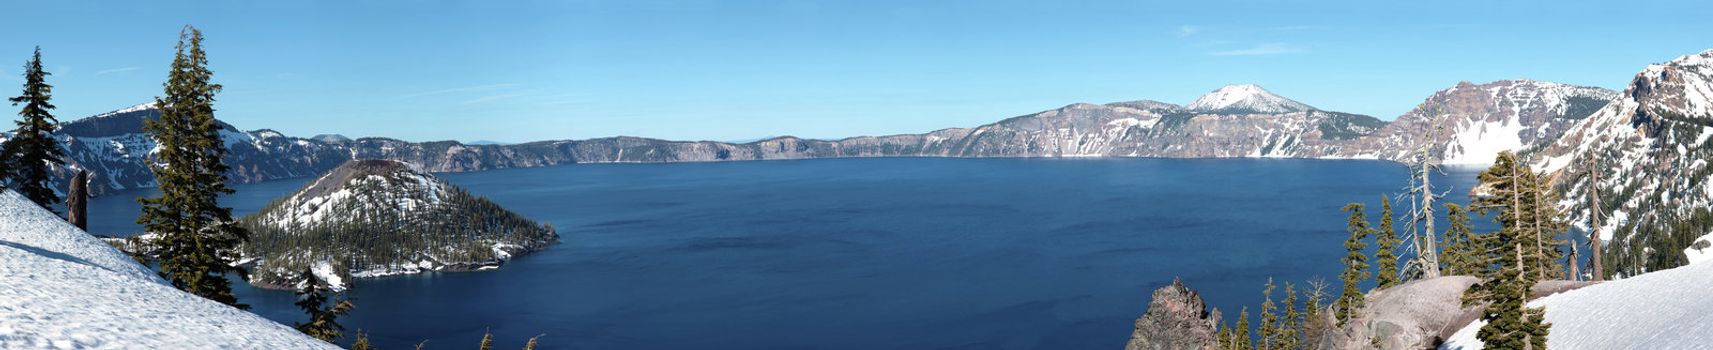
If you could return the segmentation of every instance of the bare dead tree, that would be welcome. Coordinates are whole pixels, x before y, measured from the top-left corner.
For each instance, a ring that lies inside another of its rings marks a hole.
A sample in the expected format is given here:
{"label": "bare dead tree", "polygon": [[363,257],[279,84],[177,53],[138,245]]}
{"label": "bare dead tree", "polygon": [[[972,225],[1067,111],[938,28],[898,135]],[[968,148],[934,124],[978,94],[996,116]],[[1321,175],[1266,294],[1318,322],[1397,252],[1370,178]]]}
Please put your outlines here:
{"label": "bare dead tree", "polygon": [[[1410,216],[1407,226],[1409,240],[1415,247],[1415,258],[1405,269],[1414,269],[1421,279],[1440,277],[1441,271],[1434,219],[1434,204],[1443,198],[1444,194],[1435,192],[1432,186],[1431,177],[1436,174],[1444,175],[1437,159],[1430,153],[1431,139],[1441,131],[1442,127],[1437,126],[1420,138],[1418,154],[1409,165],[1411,172],[1410,184],[1401,199],[1408,200],[1411,207]],[[1435,106],[1435,113],[1439,114],[1439,107]]]}
{"label": "bare dead tree", "polygon": [[[1601,224],[1600,217],[1603,211],[1599,197],[1600,186],[1599,173],[1603,170],[1599,168],[1599,163],[1595,158],[1595,153],[1591,151],[1586,158],[1587,162],[1586,171],[1589,183],[1587,190],[1589,203],[1590,221],[1589,240],[1591,259],[1590,269],[1592,274],[1591,281],[1603,281],[1603,274]],[[1575,265],[1576,260],[1572,259],[1572,265]]]}

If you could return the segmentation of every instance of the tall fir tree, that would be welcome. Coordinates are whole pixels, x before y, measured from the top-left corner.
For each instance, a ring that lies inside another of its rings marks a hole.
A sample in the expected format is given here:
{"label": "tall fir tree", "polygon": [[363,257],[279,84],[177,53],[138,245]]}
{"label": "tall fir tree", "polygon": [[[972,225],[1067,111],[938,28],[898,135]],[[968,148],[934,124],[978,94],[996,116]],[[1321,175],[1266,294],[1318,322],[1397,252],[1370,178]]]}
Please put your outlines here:
{"label": "tall fir tree", "polygon": [[479,350],[491,350],[492,346],[492,335],[491,331],[485,331],[483,338],[482,338],[479,346]]}
{"label": "tall fir tree", "polygon": [[1449,226],[1443,236],[1445,251],[1442,255],[1442,269],[1445,275],[1473,275],[1482,268],[1479,264],[1485,254],[1484,249],[1473,235],[1467,210],[1455,203],[1446,203]]}
{"label": "tall fir tree", "polygon": [[[328,303],[327,289],[319,279],[309,270],[305,270],[303,274],[304,280],[300,282],[297,292],[299,300],[293,303],[306,313],[309,321],[295,324],[295,328],[306,335],[331,343],[336,343],[343,335],[344,327],[337,322],[338,317],[348,314],[355,306],[348,300],[339,300],[329,307]],[[358,338],[366,342],[366,337]]]}
{"label": "tall fir tree", "polygon": [[54,206],[60,201],[50,182],[52,166],[65,164],[63,151],[52,135],[58,122],[50,111],[56,107],[51,103],[52,87],[45,80],[51,73],[44,70],[41,57],[41,50],[37,46],[32,57],[24,66],[24,83],[21,95],[7,99],[15,106],[22,105],[16,125],[15,135],[0,147],[0,159],[8,163],[7,181],[17,188],[21,194],[45,209],[58,213]]}
{"label": "tall fir tree", "polygon": [[1481,318],[1487,322],[1476,334],[1488,349],[1545,349],[1550,325],[1544,321],[1544,309],[1526,307],[1527,298],[1538,274],[1528,271],[1525,252],[1531,249],[1519,241],[1504,245],[1500,254],[1499,270],[1494,279],[1481,282],[1492,286],[1483,299],[1488,303]]}
{"label": "tall fir tree", "polygon": [[226,277],[230,272],[246,278],[246,271],[233,265],[239,258],[238,246],[249,236],[232,218],[231,209],[219,205],[218,196],[234,192],[225,185],[228,168],[222,160],[227,151],[219,133],[220,124],[214,118],[214,96],[222,87],[211,82],[212,72],[207,69],[207,57],[202,47],[203,36],[194,27],[186,26],[182,32],[168,80],[164,85],[165,96],[157,98],[155,103],[161,112],[159,120],[146,121],[144,128],[160,145],[150,165],[159,185],[160,197],[138,199],[143,204],[143,213],[137,220],[147,231],[158,235],[155,245],[158,249],[160,274],[177,288],[214,301],[241,308],[249,307],[238,302]]}
{"label": "tall fir tree", "polygon": [[1232,339],[1233,349],[1240,350],[1250,350],[1254,349],[1253,340],[1250,334],[1250,330],[1251,326],[1249,320],[1249,314],[1246,307],[1242,307],[1238,320],[1232,334]]}
{"label": "tall fir tree", "polygon": [[1499,153],[1493,165],[1478,175],[1485,194],[1472,198],[1470,206],[1483,215],[1490,215],[1499,226],[1499,230],[1490,234],[1472,235],[1476,250],[1474,275],[1484,281],[1470,288],[1465,295],[1465,302],[1484,300],[1500,286],[1486,282],[1505,278],[1503,262],[1513,258],[1505,255],[1511,247],[1520,249],[1517,263],[1524,266],[1516,267],[1531,272],[1533,281],[1562,278],[1565,268],[1559,261],[1564,256],[1560,247],[1566,243],[1557,237],[1569,228],[1554,204],[1558,200],[1546,174],[1529,171],[1516,155],[1508,151]]}
{"label": "tall fir tree", "polygon": [[1334,314],[1337,327],[1343,328],[1350,317],[1354,316],[1358,310],[1364,306],[1365,296],[1357,285],[1368,277],[1368,267],[1367,258],[1363,251],[1366,247],[1364,240],[1372,231],[1363,210],[1364,205],[1357,203],[1351,203],[1342,208],[1350,213],[1347,225],[1349,236],[1345,244],[1347,255],[1342,259],[1345,268],[1340,276],[1343,283],[1343,289],[1335,304]]}
{"label": "tall fir tree", "polygon": [[1393,219],[1393,211],[1390,198],[1382,195],[1382,211],[1376,238],[1377,252],[1373,255],[1376,263],[1376,275],[1377,288],[1383,289],[1398,285],[1401,281],[1399,275],[1399,262],[1396,251],[1402,242],[1394,228]]}
{"label": "tall fir tree", "polygon": [[1303,322],[1302,315],[1299,311],[1297,305],[1299,301],[1295,286],[1288,281],[1283,284],[1285,297],[1282,302],[1283,306],[1283,315],[1274,330],[1274,338],[1276,343],[1272,346],[1273,349],[1294,350],[1299,348],[1300,340],[1303,331],[1302,326]]}
{"label": "tall fir tree", "polygon": [[1232,330],[1222,319],[1217,327],[1218,327],[1216,334],[1216,348],[1220,350],[1233,350],[1234,348],[1232,340]]}
{"label": "tall fir tree", "polygon": [[1267,350],[1276,349],[1275,329],[1279,321],[1276,311],[1277,307],[1272,298],[1272,294],[1276,287],[1272,278],[1269,277],[1263,291],[1264,300],[1260,308],[1260,324],[1257,332],[1260,340],[1256,343],[1259,350]]}

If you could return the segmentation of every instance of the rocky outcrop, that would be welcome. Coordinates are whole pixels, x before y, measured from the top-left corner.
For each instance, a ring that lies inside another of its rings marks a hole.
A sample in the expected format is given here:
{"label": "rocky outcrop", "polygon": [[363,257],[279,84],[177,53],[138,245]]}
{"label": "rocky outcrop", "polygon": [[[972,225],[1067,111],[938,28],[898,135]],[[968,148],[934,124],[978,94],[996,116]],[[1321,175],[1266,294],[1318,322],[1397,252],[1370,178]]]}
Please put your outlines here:
{"label": "rocky outcrop", "polygon": [[1147,310],[1135,323],[1135,328],[1125,350],[1176,349],[1214,349],[1216,345],[1216,335],[1221,316],[1217,310],[1209,311],[1200,296],[1195,292],[1185,287],[1180,280],[1174,279],[1171,284],[1153,292],[1152,299]]}
{"label": "rocky outcrop", "polygon": [[[1323,338],[1315,342],[1319,349],[1421,349],[1436,347],[1457,331],[1481,317],[1482,305],[1464,306],[1461,299],[1464,292],[1479,281],[1471,276],[1447,276],[1413,281],[1390,288],[1371,291],[1365,297],[1365,306],[1341,330],[1326,333]],[[1537,298],[1589,286],[1591,282],[1563,281],[1541,281],[1531,289],[1531,298]],[[1331,318],[1331,312],[1325,313]]]}

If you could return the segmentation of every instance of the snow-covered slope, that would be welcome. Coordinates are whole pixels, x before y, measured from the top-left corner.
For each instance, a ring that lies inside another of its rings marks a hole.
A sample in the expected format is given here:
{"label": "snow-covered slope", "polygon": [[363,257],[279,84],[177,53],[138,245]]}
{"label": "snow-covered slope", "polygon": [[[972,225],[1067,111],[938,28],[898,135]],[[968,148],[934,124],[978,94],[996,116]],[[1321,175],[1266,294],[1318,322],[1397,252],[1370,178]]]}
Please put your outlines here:
{"label": "snow-covered slope", "polygon": [[1236,84],[1224,86],[1201,96],[1185,107],[1189,110],[1199,112],[1215,112],[1277,114],[1315,110],[1314,107],[1277,95],[1254,84]]}
{"label": "snow-covered slope", "polygon": [[1368,158],[1407,161],[1417,157],[1425,144],[1429,155],[1447,164],[1490,164],[1500,151],[1517,151],[1537,147],[1554,141],[1569,127],[1618,97],[1618,92],[1599,88],[1526,80],[1503,80],[1479,84],[1465,82],[1436,92],[1411,111],[1397,118],[1380,131],[1340,149],[1334,158]]}
{"label": "snow-covered slope", "polygon": [[246,259],[258,263],[250,282],[262,287],[285,288],[293,286],[307,268],[336,290],[345,288],[349,279],[431,271],[461,271],[493,268],[516,255],[540,250],[559,238],[551,227],[535,223],[484,198],[470,194],[407,163],[383,160],[349,161],[301,189],[240,220],[241,225],[251,230],[251,239],[242,249]]}
{"label": "snow-covered slope", "polygon": [[[1590,189],[1599,189],[1603,203],[1599,211],[1605,220],[1597,231],[1620,258],[1613,260],[1622,274],[1633,275],[1650,269],[1667,268],[1689,262],[1688,256],[1678,255],[1696,240],[1713,232],[1713,216],[1707,209],[1713,202],[1713,168],[1707,163],[1713,159],[1713,49],[1651,66],[1636,75],[1621,97],[1567,130],[1561,139],[1529,155],[1538,169],[1557,173],[1559,186],[1566,194],[1560,206],[1571,213],[1571,222],[1585,227],[1591,212],[1586,199]],[[1586,175],[1592,171],[1600,174],[1598,184],[1591,184]]]}
{"label": "snow-covered slope", "polygon": [[[1546,319],[1551,325],[1547,346],[1552,349],[1706,349],[1713,346],[1713,289],[1706,285],[1713,280],[1713,264],[1696,264],[1642,275],[1631,278],[1603,283],[1537,299],[1528,304],[1534,307],[1545,307]],[[1441,349],[1481,350],[1482,346],[1476,335],[1485,322],[1478,320],[1454,333]]]}
{"label": "snow-covered slope", "polygon": [[253,314],[178,291],[122,253],[38,207],[10,190],[0,194],[0,348],[15,349],[125,348],[132,349],[331,349],[335,347]]}

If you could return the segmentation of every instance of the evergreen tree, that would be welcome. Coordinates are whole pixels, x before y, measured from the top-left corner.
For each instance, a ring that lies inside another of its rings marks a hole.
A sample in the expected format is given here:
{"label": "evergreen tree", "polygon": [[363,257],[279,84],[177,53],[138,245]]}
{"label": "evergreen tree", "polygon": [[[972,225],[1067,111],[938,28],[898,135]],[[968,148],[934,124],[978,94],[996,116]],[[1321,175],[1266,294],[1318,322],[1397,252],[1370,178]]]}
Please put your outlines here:
{"label": "evergreen tree", "polygon": [[1235,350],[1231,328],[1222,320],[1221,320],[1216,335],[1216,348],[1222,350]]}
{"label": "evergreen tree", "polygon": [[1272,294],[1276,286],[1270,276],[1263,290],[1264,299],[1260,309],[1260,324],[1257,330],[1260,339],[1256,347],[1261,350],[1266,350],[1275,349],[1274,345],[1277,341],[1274,337],[1276,328],[1279,322],[1275,311],[1277,307],[1272,298]]}
{"label": "evergreen tree", "polygon": [[538,340],[542,335],[539,335],[529,338],[524,347],[523,350],[534,350],[538,344]]}
{"label": "evergreen tree", "polygon": [[[308,315],[309,321],[295,324],[295,328],[301,332],[321,340],[333,343],[343,336],[344,327],[337,323],[337,318],[347,314],[355,307],[349,300],[341,300],[328,307],[324,307],[329,298],[325,293],[327,289],[322,286],[322,282],[309,269],[303,272],[304,279],[297,290],[299,300],[295,304]],[[366,337],[358,339],[366,344]]]}
{"label": "evergreen tree", "polygon": [[1242,308],[1235,328],[1232,333],[1232,341],[1233,349],[1240,350],[1250,350],[1254,349],[1253,340],[1249,332],[1250,328],[1249,318],[1249,314],[1246,307]]}
{"label": "evergreen tree", "polygon": [[1364,243],[1365,237],[1372,232],[1363,210],[1364,206],[1359,203],[1351,203],[1342,208],[1350,213],[1347,225],[1349,236],[1345,244],[1347,251],[1347,256],[1343,258],[1345,268],[1340,277],[1343,283],[1343,291],[1335,302],[1334,314],[1337,327],[1344,327],[1349,318],[1355,315],[1358,310],[1364,306],[1365,298],[1358,285],[1362,280],[1367,278],[1368,269],[1367,258],[1362,251],[1366,248]]}
{"label": "evergreen tree", "polygon": [[207,68],[207,57],[201,46],[202,34],[194,28],[187,25],[181,35],[168,81],[164,85],[165,96],[156,99],[156,106],[162,111],[159,120],[146,121],[143,129],[161,144],[151,165],[161,192],[159,197],[140,199],[144,212],[137,220],[149,232],[157,234],[161,275],[179,289],[221,303],[241,308],[249,307],[238,302],[226,277],[228,273],[236,273],[241,277],[247,277],[245,270],[234,266],[240,255],[236,249],[247,239],[247,232],[235,224],[230,209],[218,205],[218,196],[234,192],[225,184],[228,168],[221,160],[227,151],[219,133],[220,124],[214,118],[213,100],[221,86],[210,82],[212,74]]}
{"label": "evergreen tree", "polygon": [[369,341],[366,333],[360,330],[359,329],[355,340],[350,347],[350,350],[377,350]]}
{"label": "evergreen tree", "polygon": [[1303,332],[1303,320],[1297,305],[1299,301],[1294,284],[1285,281],[1284,286],[1285,297],[1282,302],[1284,310],[1283,315],[1279,323],[1273,331],[1273,337],[1276,343],[1270,348],[1274,349],[1293,350],[1299,348],[1299,340]]}
{"label": "evergreen tree", "polygon": [[1489,322],[1477,332],[1477,336],[1489,349],[1545,349],[1550,324],[1544,322],[1544,309],[1526,307],[1530,287],[1536,282],[1535,277],[1540,275],[1528,271],[1524,252],[1528,250],[1521,242],[1512,242],[1500,255],[1506,257],[1500,260],[1500,273],[1495,274],[1496,279],[1482,282],[1491,286],[1484,299],[1488,304],[1484,309],[1482,319]]}
{"label": "evergreen tree", "polygon": [[1473,275],[1479,270],[1483,268],[1478,262],[1485,253],[1473,235],[1467,210],[1455,203],[1446,203],[1449,226],[1443,235],[1445,251],[1442,257],[1444,275]]}
{"label": "evergreen tree", "polygon": [[37,46],[31,59],[24,66],[25,79],[22,94],[8,99],[13,106],[24,105],[18,114],[21,119],[15,122],[17,127],[15,134],[0,150],[5,155],[0,157],[8,163],[10,172],[5,174],[22,195],[46,209],[57,213],[53,206],[61,201],[51,187],[50,174],[52,165],[64,165],[63,152],[51,133],[56,130],[57,119],[49,112],[56,107],[51,104],[52,86],[46,83],[46,77],[52,74],[42,69],[41,50]]}
{"label": "evergreen tree", "polygon": [[485,331],[484,335],[479,346],[479,350],[491,350],[492,344],[492,336],[491,331]]}
{"label": "evergreen tree", "polygon": [[1379,227],[1376,238],[1377,252],[1373,255],[1376,262],[1376,281],[1379,289],[1389,288],[1400,283],[1399,272],[1399,261],[1395,251],[1402,242],[1394,228],[1393,221],[1393,211],[1390,199],[1382,195],[1382,210]]}

